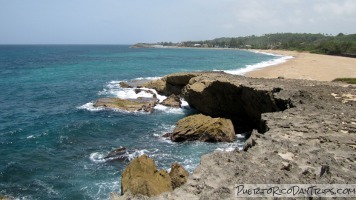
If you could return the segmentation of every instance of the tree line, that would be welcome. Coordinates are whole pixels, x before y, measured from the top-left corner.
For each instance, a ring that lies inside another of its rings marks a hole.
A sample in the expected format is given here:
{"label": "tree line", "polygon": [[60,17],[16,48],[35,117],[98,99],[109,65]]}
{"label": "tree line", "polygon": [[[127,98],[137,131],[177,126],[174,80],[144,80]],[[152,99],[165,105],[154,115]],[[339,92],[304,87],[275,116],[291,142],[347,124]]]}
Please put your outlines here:
{"label": "tree line", "polygon": [[341,33],[335,36],[331,35],[323,34],[295,33],[275,33],[273,34],[267,34],[260,36],[255,36],[255,35],[243,37],[234,37],[230,38],[226,37],[213,39],[214,40],[196,41],[187,41],[179,43],[162,43],[162,45],[175,45],[185,47],[192,47],[229,48],[252,49],[274,49],[287,50],[308,51],[312,53],[348,56],[356,57],[356,34],[349,34],[349,35]]}

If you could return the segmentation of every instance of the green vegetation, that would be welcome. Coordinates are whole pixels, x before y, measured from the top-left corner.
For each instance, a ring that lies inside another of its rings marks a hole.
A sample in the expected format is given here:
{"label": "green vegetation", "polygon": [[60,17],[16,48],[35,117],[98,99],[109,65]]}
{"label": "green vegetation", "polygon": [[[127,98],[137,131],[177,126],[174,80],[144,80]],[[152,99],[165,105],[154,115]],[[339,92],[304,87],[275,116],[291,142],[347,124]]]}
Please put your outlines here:
{"label": "green vegetation", "polygon": [[203,47],[218,48],[216,47],[229,48],[254,49],[276,49],[287,50],[308,51],[312,53],[347,56],[352,57],[356,57],[356,34],[352,34],[348,35],[341,33],[335,36],[322,34],[293,33],[276,33],[274,34],[267,34],[260,36],[255,36],[255,35],[243,37],[238,37],[228,38],[226,37],[203,41],[188,41],[176,44],[172,43],[159,43],[162,45],[189,47]]}
{"label": "green vegetation", "polygon": [[333,82],[343,82],[349,84],[356,84],[356,78],[336,78],[338,79],[334,79]]}

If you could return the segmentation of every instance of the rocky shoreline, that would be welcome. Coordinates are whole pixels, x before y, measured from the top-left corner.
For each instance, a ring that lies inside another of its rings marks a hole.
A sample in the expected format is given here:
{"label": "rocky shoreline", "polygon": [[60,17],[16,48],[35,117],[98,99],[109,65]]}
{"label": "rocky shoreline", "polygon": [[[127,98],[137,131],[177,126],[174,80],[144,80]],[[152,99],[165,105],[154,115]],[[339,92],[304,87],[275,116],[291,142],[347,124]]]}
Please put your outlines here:
{"label": "rocky shoreline", "polygon": [[[232,120],[236,133],[250,131],[251,135],[247,141],[243,151],[223,152],[215,152],[202,156],[200,164],[189,178],[187,183],[171,192],[150,198],[157,199],[235,199],[234,188],[235,184],[253,183],[258,184],[296,184],[317,184],[355,184],[356,176],[356,136],[356,117],[355,113],[356,89],[355,85],[342,85],[338,83],[301,80],[281,79],[257,79],[231,75],[218,72],[210,73],[181,73],[169,75],[161,79],[144,84],[144,87],[156,89],[158,93],[168,95],[174,94],[183,96],[189,104],[203,114],[213,117],[224,117]],[[112,199],[126,199],[131,198],[144,199],[149,198],[141,195],[133,197],[129,192],[122,196],[113,195]]]}

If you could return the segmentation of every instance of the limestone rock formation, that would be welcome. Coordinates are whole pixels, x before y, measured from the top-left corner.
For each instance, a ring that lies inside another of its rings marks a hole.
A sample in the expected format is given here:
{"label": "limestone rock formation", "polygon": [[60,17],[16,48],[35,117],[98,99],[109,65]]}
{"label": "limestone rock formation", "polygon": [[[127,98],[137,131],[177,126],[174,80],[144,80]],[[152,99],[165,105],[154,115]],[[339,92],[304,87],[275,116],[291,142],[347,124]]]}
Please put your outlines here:
{"label": "limestone rock formation", "polygon": [[181,101],[179,97],[174,94],[171,95],[161,103],[163,105],[176,108],[180,108],[181,106]]}
{"label": "limestone rock formation", "polygon": [[207,142],[233,142],[235,139],[235,134],[234,127],[231,120],[222,118],[214,118],[200,114],[193,115],[182,119],[177,122],[176,127],[171,135],[171,140],[177,142],[188,141],[192,141],[197,140]]}
{"label": "limestone rock formation", "polygon": [[132,112],[135,111],[140,111],[151,112],[153,111],[153,107],[158,103],[158,99],[152,98],[146,98],[130,99],[110,98],[103,98],[99,99],[95,102],[94,107],[101,107],[124,110]]}
{"label": "limestone rock formation", "polygon": [[156,199],[236,199],[234,185],[238,183],[263,184],[267,183],[278,184],[347,184],[354,183],[356,179],[356,136],[355,98],[349,98],[356,96],[356,86],[330,82],[323,82],[303,80],[279,79],[257,79],[218,73],[204,74],[191,78],[183,90],[183,94],[188,103],[199,111],[217,117],[227,117],[238,120],[246,118],[251,122],[251,128],[259,129],[259,133],[254,130],[243,151],[237,151],[228,152],[216,151],[201,157],[201,162],[192,175],[188,178],[188,182],[172,192],[162,194]]}
{"label": "limestone rock formation", "polygon": [[154,89],[160,94],[167,96],[173,94],[177,95],[180,94],[185,85],[187,85],[190,79],[197,76],[201,74],[202,73],[197,73],[191,72],[193,73],[177,73],[169,75],[157,80],[153,80],[148,82],[141,85],[141,87],[145,87]]}
{"label": "limestone rock formation", "polygon": [[177,163],[173,163],[171,166],[171,170],[169,174],[169,175],[171,178],[172,185],[173,189],[177,188],[181,186],[187,182],[189,175],[189,174],[182,166]]}
{"label": "limestone rock formation", "polygon": [[172,186],[171,179],[167,171],[163,170],[157,170],[154,160],[150,158],[146,155],[143,155],[134,159],[130,163],[125,169],[122,174],[122,179],[121,190],[122,194],[123,194],[129,191],[134,195],[139,194],[147,196],[155,196],[164,192],[172,191]]}
{"label": "limestone rock formation", "polygon": [[119,81],[119,86],[122,88],[132,88],[132,86],[126,82],[121,81],[120,83]]}

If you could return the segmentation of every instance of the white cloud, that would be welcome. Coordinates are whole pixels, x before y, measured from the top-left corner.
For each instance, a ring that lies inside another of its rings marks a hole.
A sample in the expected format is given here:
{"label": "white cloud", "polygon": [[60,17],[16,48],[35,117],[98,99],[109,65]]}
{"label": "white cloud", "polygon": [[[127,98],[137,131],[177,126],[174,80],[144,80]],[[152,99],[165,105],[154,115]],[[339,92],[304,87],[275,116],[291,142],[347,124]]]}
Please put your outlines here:
{"label": "white cloud", "polygon": [[339,0],[337,1],[321,1],[313,6],[314,10],[319,14],[324,15],[335,16],[348,16],[352,15],[355,16],[356,10],[356,1],[354,0]]}

